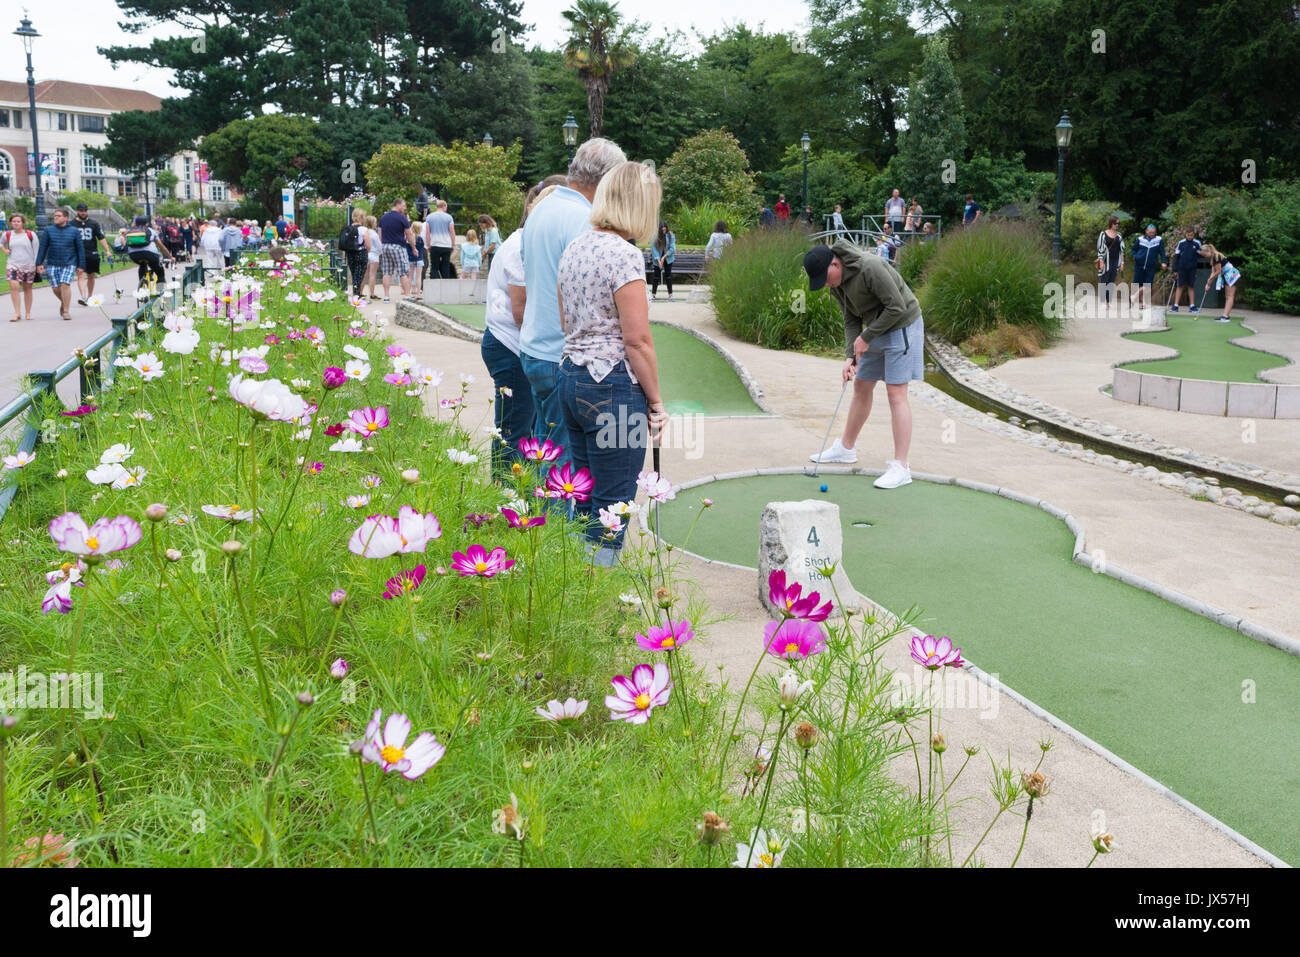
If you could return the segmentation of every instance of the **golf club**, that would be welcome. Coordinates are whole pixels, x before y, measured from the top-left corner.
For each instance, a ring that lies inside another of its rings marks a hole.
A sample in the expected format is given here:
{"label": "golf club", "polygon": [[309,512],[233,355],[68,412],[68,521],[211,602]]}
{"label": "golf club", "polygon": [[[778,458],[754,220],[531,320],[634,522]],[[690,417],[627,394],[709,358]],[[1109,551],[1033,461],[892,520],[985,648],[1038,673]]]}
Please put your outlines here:
{"label": "golf club", "polygon": [[818,454],[818,459],[812,472],[808,472],[806,468],[803,475],[815,478],[818,477],[818,472],[821,462],[821,457],[825,450],[826,444],[829,439],[829,435],[836,419],[849,381],[847,379],[842,385],[841,392],[833,413],[828,425],[821,449]]}
{"label": "golf club", "polygon": [[[660,473],[660,448],[661,436],[656,435],[653,442],[652,457],[652,464],[653,470],[656,474]],[[660,533],[660,528],[658,506],[658,502],[652,499],[653,514],[653,532],[657,539]]]}

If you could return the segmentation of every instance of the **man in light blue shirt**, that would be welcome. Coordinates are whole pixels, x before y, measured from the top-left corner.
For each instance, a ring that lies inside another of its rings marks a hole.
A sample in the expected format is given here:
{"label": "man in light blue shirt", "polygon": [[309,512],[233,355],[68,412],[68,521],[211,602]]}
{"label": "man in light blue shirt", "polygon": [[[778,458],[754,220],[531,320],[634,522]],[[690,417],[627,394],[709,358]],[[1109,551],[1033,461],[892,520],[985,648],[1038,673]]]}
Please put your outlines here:
{"label": "man in light blue shirt", "polygon": [[610,140],[594,137],[578,148],[568,170],[568,185],[555,190],[529,214],[523,238],[526,303],[520,335],[520,360],[533,392],[535,415],[533,434],[539,440],[548,439],[566,448],[563,454],[552,464],[552,468],[570,462],[569,442],[558,391],[559,370],[565,339],[561,322],[557,289],[558,266],[562,254],[571,241],[591,228],[590,219],[591,205],[599,182],[610,169],[627,160],[622,150]]}

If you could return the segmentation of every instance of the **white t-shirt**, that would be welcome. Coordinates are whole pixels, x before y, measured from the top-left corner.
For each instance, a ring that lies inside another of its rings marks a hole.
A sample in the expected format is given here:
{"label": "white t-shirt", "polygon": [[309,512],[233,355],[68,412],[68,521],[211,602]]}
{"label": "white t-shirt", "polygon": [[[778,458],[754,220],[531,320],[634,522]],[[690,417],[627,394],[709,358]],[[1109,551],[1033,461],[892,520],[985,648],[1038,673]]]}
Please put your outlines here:
{"label": "white t-shirt", "polygon": [[200,239],[200,245],[204,250],[222,251],[223,247],[223,231],[221,227],[210,225],[202,231]]}
{"label": "white t-shirt", "polygon": [[426,245],[446,248],[453,247],[450,230],[454,225],[453,216],[443,211],[436,211],[428,216],[425,220],[429,235]]}
{"label": "white t-shirt", "polygon": [[487,280],[486,307],[486,324],[488,329],[498,341],[517,356],[520,350],[520,334],[513,318],[510,299],[510,286],[524,287],[526,283],[522,254],[522,230],[517,229],[499,248],[491,263]]}
{"label": "white t-shirt", "polygon": [[8,265],[16,267],[33,267],[36,262],[39,241],[34,230],[32,232],[32,239],[27,238],[27,230],[21,231],[11,231],[9,238],[11,251],[8,257]]}
{"label": "white t-shirt", "polygon": [[900,197],[896,199],[892,198],[886,201],[886,209],[888,217],[891,221],[904,219],[906,208],[906,201]]}
{"label": "white t-shirt", "polygon": [[381,245],[380,234],[376,229],[367,229],[370,239],[370,248],[368,251],[368,262],[380,262]]}

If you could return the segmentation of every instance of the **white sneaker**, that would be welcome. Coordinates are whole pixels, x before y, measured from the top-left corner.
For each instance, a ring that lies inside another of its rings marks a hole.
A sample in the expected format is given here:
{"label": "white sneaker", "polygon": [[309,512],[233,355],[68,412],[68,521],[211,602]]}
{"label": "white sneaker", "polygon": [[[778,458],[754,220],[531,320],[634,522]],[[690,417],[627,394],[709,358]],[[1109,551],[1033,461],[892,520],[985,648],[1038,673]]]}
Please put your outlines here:
{"label": "white sneaker", "polygon": [[912,479],[909,467],[905,466],[897,460],[887,460],[887,471],[873,482],[875,488],[888,489],[896,488],[911,483]]}
{"label": "white sneaker", "polygon": [[841,440],[837,438],[828,449],[819,454],[813,454],[809,456],[810,460],[816,463],[823,464],[831,463],[852,464],[857,462],[856,449],[846,449],[842,444]]}

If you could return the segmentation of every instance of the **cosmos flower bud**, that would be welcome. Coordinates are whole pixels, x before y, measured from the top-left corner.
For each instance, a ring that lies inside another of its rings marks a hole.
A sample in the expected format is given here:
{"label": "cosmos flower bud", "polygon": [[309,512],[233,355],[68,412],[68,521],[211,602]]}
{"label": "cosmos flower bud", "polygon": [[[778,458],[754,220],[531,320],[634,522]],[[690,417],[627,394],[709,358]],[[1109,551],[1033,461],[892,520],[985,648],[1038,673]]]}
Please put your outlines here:
{"label": "cosmos flower bud", "polygon": [[221,549],[224,554],[230,557],[233,557],[241,553],[243,549],[242,543],[237,540],[228,540],[222,543]]}
{"label": "cosmos flower bud", "polygon": [[936,733],[931,737],[931,748],[934,753],[941,754],[945,752],[947,748],[946,741],[942,734]]}
{"label": "cosmos flower bud", "polygon": [[315,700],[313,695],[308,692],[301,692],[295,697],[300,707],[306,708],[312,706]]}
{"label": "cosmos flower bud", "polygon": [[349,664],[345,659],[340,657],[333,662],[330,667],[330,673],[333,678],[340,680],[347,676],[349,669]]}
{"label": "cosmos flower bud", "polygon": [[659,607],[667,609],[673,605],[675,600],[670,590],[664,587],[661,587],[655,590],[655,599],[656,603]]}
{"label": "cosmos flower bud", "polygon": [[804,750],[808,750],[815,746],[819,738],[819,733],[815,726],[809,722],[805,721],[800,723],[795,729],[795,739],[799,746]]}
{"label": "cosmos flower bud", "polygon": [[146,507],[145,512],[145,517],[152,522],[161,522],[167,517],[168,511],[167,506],[160,503],[153,503]]}
{"label": "cosmos flower bud", "polygon": [[347,601],[347,591],[341,588],[333,591],[329,597],[329,602],[332,607],[337,608],[341,608]]}
{"label": "cosmos flower bud", "polygon": [[1043,798],[1048,792],[1048,783],[1046,778],[1039,772],[1033,772],[1035,773],[1022,775],[1022,788],[1031,798]]}
{"label": "cosmos flower bud", "polygon": [[166,559],[170,562],[176,562],[181,560],[184,556],[183,552],[174,548],[167,548],[164,554]]}
{"label": "cosmos flower bud", "polygon": [[68,473],[66,469],[60,468],[56,474],[56,478],[62,480],[68,478]]}
{"label": "cosmos flower bud", "polygon": [[415,469],[406,469],[399,474],[402,482],[407,485],[414,485],[419,481],[420,475],[419,471]]}

